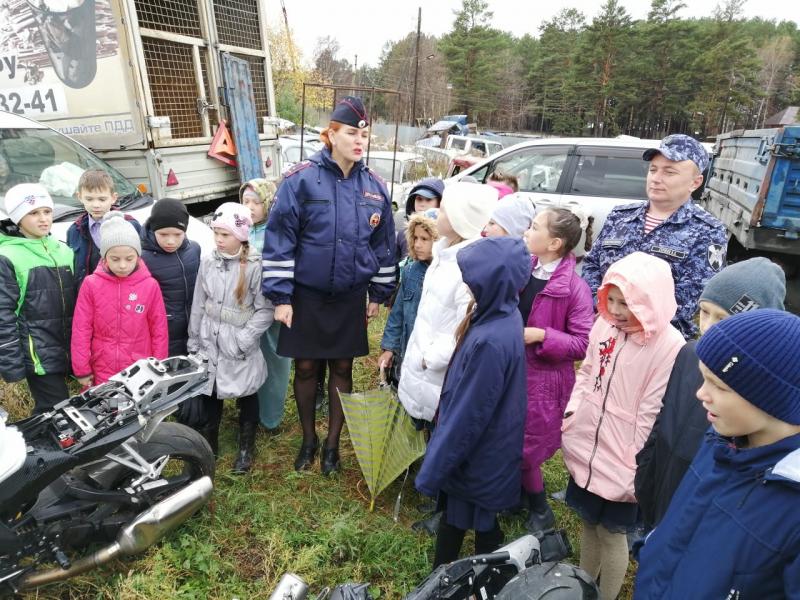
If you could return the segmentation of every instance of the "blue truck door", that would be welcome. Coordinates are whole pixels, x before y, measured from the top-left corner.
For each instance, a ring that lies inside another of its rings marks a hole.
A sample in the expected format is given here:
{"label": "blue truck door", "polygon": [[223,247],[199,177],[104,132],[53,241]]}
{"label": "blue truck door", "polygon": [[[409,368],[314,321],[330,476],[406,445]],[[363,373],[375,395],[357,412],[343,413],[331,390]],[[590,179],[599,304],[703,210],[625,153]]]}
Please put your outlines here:
{"label": "blue truck door", "polygon": [[786,126],[776,138],[771,150],[774,160],[771,182],[765,200],[761,221],[763,226],[786,230],[785,237],[796,240],[800,234],[800,126]]}
{"label": "blue truck door", "polygon": [[259,140],[259,130],[256,115],[252,81],[248,63],[244,60],[235,57],[228,53],[222,53],[222,62],[225,85],[224,95],[228,106],[237,153],[236,159],[240,182],[243,183],[251,179],[264,177]]}

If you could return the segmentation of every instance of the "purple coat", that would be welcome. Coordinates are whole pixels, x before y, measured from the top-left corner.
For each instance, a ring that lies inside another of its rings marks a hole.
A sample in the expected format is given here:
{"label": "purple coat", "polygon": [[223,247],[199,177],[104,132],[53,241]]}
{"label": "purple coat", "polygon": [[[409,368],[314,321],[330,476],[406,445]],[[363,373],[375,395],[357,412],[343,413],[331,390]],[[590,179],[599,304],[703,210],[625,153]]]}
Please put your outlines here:
{"label": "purple coat", "polygon": [[[588,285],[575,271],[576,259],[572,252],[562,259],[543,290],[535,298],[526,326],[546,329],[544,342],[526,345],[527,383],[527,413],[523,457],[523,484],[527,491],[539,491],[541,487],[540,465],[559,449],[561,440],[561,424],[563,413],[575,383],[575,361],[583,360],[587,350],[589,333],[594,322],[592,294]],[[536,268],[538,260],[534,255],[531,268]]]}

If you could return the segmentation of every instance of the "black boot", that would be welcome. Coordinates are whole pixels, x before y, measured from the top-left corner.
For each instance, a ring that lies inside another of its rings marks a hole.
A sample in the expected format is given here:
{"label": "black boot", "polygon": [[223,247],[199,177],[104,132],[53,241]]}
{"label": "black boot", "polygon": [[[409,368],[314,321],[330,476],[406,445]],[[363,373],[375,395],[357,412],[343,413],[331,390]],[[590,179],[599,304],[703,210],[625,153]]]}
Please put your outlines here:
{"label": "black boot", "polygon": [[219,458],[219,444],[218,440],[219,434],[219,424],[203,427],[197,431],[205,438],[212,450],[215,459]]}
{"label": "black boot", "polygon": [[529,515],[525,523],[525,526],[528,532],[537,536],[541,535],[543,532],[553,528],[555,524],[555,516],[551,508],[547,502],[546,493],[543,491],[538,493],[528,494]]}
{"label": "black boot", "polygon": [[323,476],[327,476],[336,471],[339,471],[340,467],[340,462],[338,450],[338,446],[333,448],[327,448],[327,439],[321,455],[321,472]]}
{"label": "black boot", "polygon": [[411,525],[411,529],[416,532],[424,532],[432,536],[436,536],[439,529],[443,511],[433,512],[430,516],[415,522]]}
{"label": "black boot", "polygon": [[312,444],[308,445],[302,444],[299,451],[294,464],[295,471],[299,471],[307,469],[312,465],[318,448],[318,439],[316,435],[315,436]]}
{"label": "black boot", "polygon": [[252,465],[255,446],[256,422],[245,422],[240,425],[239,438],[239,448],[235,462],[232,471],[235,474],[244,474],[250,471]]}

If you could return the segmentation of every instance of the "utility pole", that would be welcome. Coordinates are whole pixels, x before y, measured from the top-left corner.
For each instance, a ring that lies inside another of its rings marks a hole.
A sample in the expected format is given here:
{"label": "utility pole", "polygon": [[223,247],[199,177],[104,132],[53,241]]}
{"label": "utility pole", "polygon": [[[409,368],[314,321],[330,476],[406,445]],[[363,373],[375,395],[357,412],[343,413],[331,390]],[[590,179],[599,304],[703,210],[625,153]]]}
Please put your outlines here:
{"label": "utility pole", "polygon": [[417,34],[415,48],[415,67],[413,88],[412,99],[410,124],[413,126],[416,125],[415,117],[416,113],[417,86],[418,82],[419,60],[419,52],[421,29],[421,7],[418,8],[418,21]]}
{"label": "utility pole", "polygon": [[353,77],[354,85],[357,86],[359,85],[358,78],[358,56],[359,55],[355,54],[354,67],[354,73]]}

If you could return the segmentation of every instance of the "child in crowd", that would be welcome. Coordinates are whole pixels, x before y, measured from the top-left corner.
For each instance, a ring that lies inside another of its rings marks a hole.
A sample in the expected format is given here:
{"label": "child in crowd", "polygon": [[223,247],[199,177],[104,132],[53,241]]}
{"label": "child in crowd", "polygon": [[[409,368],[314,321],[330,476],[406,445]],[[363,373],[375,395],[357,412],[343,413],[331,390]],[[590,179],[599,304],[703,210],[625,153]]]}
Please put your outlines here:
{"label": "child in crowd", "polygon": [[489,177],[489,182],[497,182],[502,183],[511,188],[513,194],[519,191],[518,177],[514,175],[501,171],[493,171]]}
{"label": "child in crowd", "polygon": [[[703,381],[696,350],[697,341],[692,340],[682,348],[676,359],[663,400],[663,406],[644,447],[638,454],[635,488],[645,527],[649,530],[658,525],[665,513],[676,490],[700,446],[708,427],[707,412],[695,396]],[[706,284],[699,301],[699,327],[702,335],[715,323],[732,315],[760,308],[770,308],[783,310],[786,291],[786,279],[782,268],[762,256],[731,264],[712,277]]]}
{"label": "child in crowd", "polygon": [[455,346],[455,331],[465,314],[470,300],[469,292],[462,279],[460,269],[456,261],[458,251],[480,239],[480,233],[497,201],[495,191],[485,185],[456,182],[445,189],[436,223],[440,239],[433,245],[433,258],[426,273],[415,323],[406,350],[398,393],[400,401],[413,418],[424,421],[432,421],[438,406],[442,383]]}
{"label": "child in crowd", "polygon": [[580,566],[598,581],[603,600],[614,600],[622,586],[628,563],[627,532],[635,528],[638,514],[634,493],[635,455],[643,447],[658,412],[675,358],[684,343],[683,335],[669,323],[677,311],[671,269],[665,261],[641,252],[635,252],[610,265],[597,294],[598,317],[590,332],[588,352],[578,372],[575,386],[566,408],[562,428],[562,453],[570,475],[565,502],[581,516],[582,524]]}
{"label": "child in crowd", "polygon": [[139,235],[131,223],[127,222],[121,213],[109,213],[103,219],[100,230],[100,253],[102,258],[94,273],[87,277],[80,289],[74,315],[71,347],[73,372],[81,385],[88,387],[106,382],[109,378],[138,360],[152,356],[161,359],[168,357],[168,337],[167,318],[159,285],[140,258],[141,248]]}
{"label": "child in crowd", "polygon": [[[111,210],[117,199],[113,180],[107,172],[99,169],[90,169],[83,172],[79,180],[76,196],[83,205],[85,210],[68,229],[67,236],[67,244],[74,252],[74,270],[77,288],[81,285],[85,277],[95,272],[97,266],[101,258],[99,232],[102,220],[105,214]],[[131,222],[138,233],[141,225],[132,217],[126,214],[125,218]]]}
{"label": "child in crowd", "polygon": [[640,551],[634,598],[649,599],[724,598],[729,600],[800,598],[800,463],[800,317],[770,308],[736,314],[710,327],[695,346],[704,383],[696,395],[711,424],[662,521],[646,539]]}
{"label": "child in crowd", "polygon": [[149,217],[141,231],[142,259],[147,266],[151,274],[160,286],[167,314],[169,337],[169,356],[187,354],[188,327],[196,278],[200,263],[201,250],[199,244],[186,238],[186,232],[189,221],[189,215],[185,206],[179,199],[163,198],[155,203]]}
{"label": "child in crowd", "polygon": [[533,535],[554,527],[555,517],[547,499],[540,466],[561,447],[561,420],[575,382],[575,362],[583,359],[586,354],[589,334],[594,321],[592,295],[588,286],[575,271],[576,259],[572,251],[586,230],[586,247],[591,245],[591,217],[562,208],[552,208],[539,213],[523,237],[532,256],[531,271],[527,284],[521,292],[519,307],[525,327],[524,334],[527,368],[527,388],[528,398],[522,468],[522,484],[525,495],[523,505],[530,510],[525,526]]}
{"label": "child in crowd", "polygon": [[[406,219],[410,219],[413,214],[420,213],[432,208],[439,208],[444,189],[444,182],[440,179],[431,177],[423,179],[410,190],[405,207],[405,211]],[[398,264],[409,254],[410,242],[403,232],[398,226],[396,234],[396,238],[397,260]]]}
{"label": "child in crowd", "polygon": [[530,228],[535,214],[534,206],[530,199],[523,196],[513,194],[504,198],[496,204],[492,211],[490,219],[480,234],[484,237],[493,237],[510,236],[516,238],[521,238],[524,232]]}
{"label": "child in crowd", "polygon": [[49,236],[53,220],[53,200],[42,185],[26,183],[13,186],[5,193],[4,202],[5,212],[9,219],[0,222],[0,377],[10,383],[26,379],[35,404],[34,414],[45,412],[57,403],[69,397],[66,378],[70,371],[69,351],[75,293],[72,250]]}
{"label": "child in crowd", "polygon": [[521,457],[526,399],[524,354],[521,323],[518,314],[518,293],[529,276],[530,257],[521,239],[500,238],[480,240],[459,250],[457,254],[458,266],[473,299],[457,333],[456,346],[442,391],[437,424],[416,481],[417,488],[428,496],[438,495],[438,508],[444,512],[436,540],[434,567],[455,560],[458,556],[466,530],[475,530],[475,553],[481,554],[493,551],[503,543],[503,533],[497,521],[497,512],[513,507],[519,502]]}
{"label": "child in crowd", "polygon": [[195,289],[189,328],[188,348],[190,352],[202,352],[208,359],[208,382],[204,392],[207,397],[208,425],[202,432],[217,456],[218,438],[224,398],[238,397],[239,411],[239,448],[233,469],[233,473],[247,473],[251,468],[255,443],[256,428],[259,420],[259,405],[256,393],[266,379],[266,364],[259,347],[260,338],[273,322],[274,306],[261,294],[261,254],[250,247],[248,240],[251,221],[248,209],[237,203],[229,202],[221,205],[215,212],[211,224],[217,249],[202,260]]}
{"label": "child in crowd", "polygon": [[[258,390],[259,412],[261,424],[271,433],[276,433],[283,418],[286,397],[288,390],[291,365],[291,359],[277,355],[277,345],[281,324],[280,322],[273,322],[261,338],[260,345],[267,369],[268,377],[264,383]],[[250,247],[260,254],[263,249],[265,239],[267,218],[270,207],[277,190],[275,184],[265,179],[253,179],[242,185],[239,192],[240,202],[249,209],[253,225],[250,229],[249,238]],[[324,382],[325,372],[323,368],[321,376]]]}
{"label": "child in crowd", "polygon": [[395,300],[388,318],[381,343],[382,353],[379,358],[380,368],[391,369],[394,374],[391,378],[396,385],[399,381],[400,366],[416,319],[425,276],[432,259],[433,245],[439,238],[435,220],[438,216],[438,209],[431,208],[421,213],[416,213],[411,216],[405,235],[411,260],[403,268]]}
{"label": "child in crowd", "polygon": [[490,180],[485,184],[496,191],[498,200],[500,200],[514,193],[515,193],[513,188],[505,183],[500,181]]}

